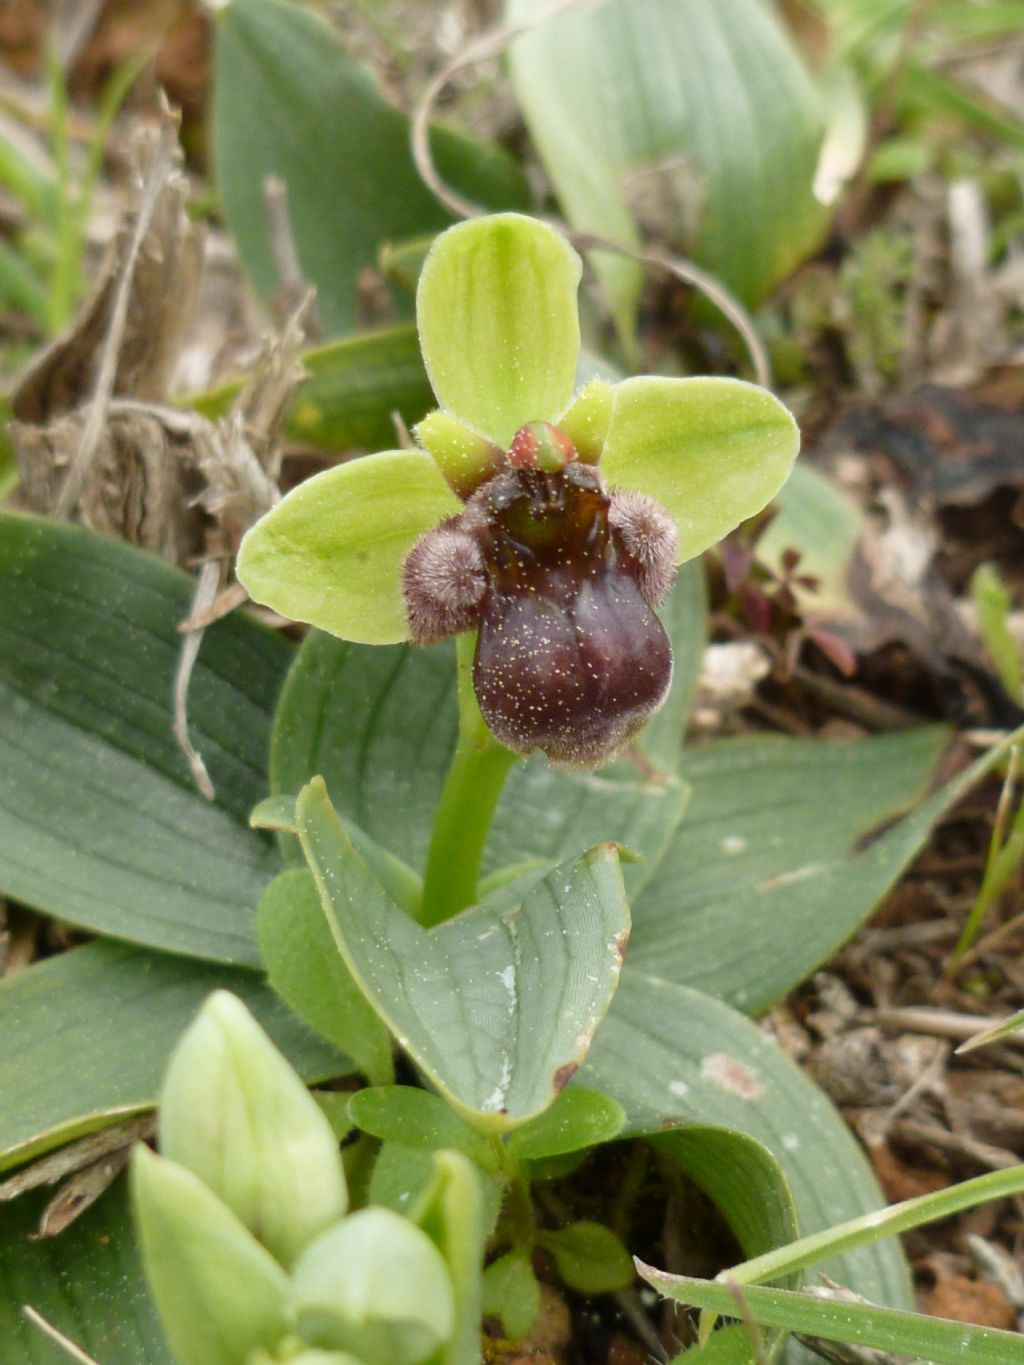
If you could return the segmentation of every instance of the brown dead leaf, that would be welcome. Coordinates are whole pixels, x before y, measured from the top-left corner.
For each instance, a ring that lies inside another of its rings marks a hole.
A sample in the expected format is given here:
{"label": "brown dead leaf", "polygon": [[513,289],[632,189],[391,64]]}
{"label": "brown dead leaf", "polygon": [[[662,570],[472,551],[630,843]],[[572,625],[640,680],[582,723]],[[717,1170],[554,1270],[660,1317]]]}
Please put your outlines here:
{"label": "brown dead leaf", "polygon": [[1000,1286],[991,1282],[973,1280],[961,1275],[950,1275],[939,1279],[926,1298],[924,1310],[931,1315],[956,1321],[1012,1331],[1016,1323],[1016,1313]]}
{"label": "brown dead leaf", "polygon": [[54,1184],[68,1176],[82,1171],[117,1152],[129,1149],[136,1141],[150,1137],[155,1130],[155,1119],[151,1113],[135,1116],[102,1129],[41,1158],[0,1183],[0,1202],[11,1200],[43,1185]]}
{"label": "brown dead leaf", "polygon": [[70,1177],[46,1207],[41,1217],[38,1231],[31,1235],[31,1240],[49,1240],[59,1235],[90,1207],[106,1190],[127,1164],[131,1149],[124,1148]]}
{"label": "brown dead leaf", "polygon": [[869,1155],[879,1182],[888,1201],[894,1203],[947,1189],[951,1182],[948,1172],[924,1165],[917,1158],[912,1162],[905,1162],[886,1145],[869,1146]]}
{"label": "brown dead leaf", "polygon": [[[134,144],[137,166],[134,198],[111,248],[96,287],[69,327],[28,366],[11,396],[13,414],[19,423],[43,425],[93,399],[102,357],[113,339],[115,353],[110,396],[156,401],[165,400],[197,296],[203,239],[186,212],[187,182],[180,169],[176,118],[164,111],[157,126],[142,128]],[[110,338],[118,291],[128,279],[123,326],[120,337]]]}

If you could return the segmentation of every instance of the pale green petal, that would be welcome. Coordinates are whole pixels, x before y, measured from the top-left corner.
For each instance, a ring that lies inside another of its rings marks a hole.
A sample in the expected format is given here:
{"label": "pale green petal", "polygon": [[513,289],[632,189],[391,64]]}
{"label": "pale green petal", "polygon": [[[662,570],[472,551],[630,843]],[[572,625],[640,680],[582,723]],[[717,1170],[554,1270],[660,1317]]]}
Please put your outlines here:
{"label": "pale green petal", "polygon": [[614,388],[601,378],[594,378],[582,389],[565,413],[558,418],[557,425],[571,440],[583,462],[593,464],[599,461],[610,423],[614,399]]}
{"label": "pale green petal", "polygon": [[237,562],[237,576],[256,601],[291,619],[307,622],[342,638],[369,644],[397,643],[409,637],[401,590],[401,563],[419,536],[443,519],[464,509],[430,456],[420,451],[390,451],[353,460],[303,482],[251,529],[242,542]]}
{"label": "pale green petal", "polygon": [[428,415],[414,428],[417,441],[434,458],[450,486],[462,497],[468,497],[479,486],[497,473],[502,461],[502,452],[496,445],[445,410],[436,410]]}
{"label": "pale green petal", "polygon": [[645,377],[626,380],[615,387],[612,418],[600,463],[607,485],[642,491],[657,500],[672,516],[679,527],[679,562],[693,558],[766,505],[784,484],[799,450],[799,430],[790,412],[766,390],[742,381],[724,378],[679,379]]}
{"label": "pale green petal", "polygon": [[506,448],[517,430],[530,421],[553,420],[566,408],[572,396],[579,346],[577,290],[581,274],[581,261],[562,236],[540,222],[518,214],[502,214],[471,220],[449,229],[437,239],[424,265],[417,294],[417,315],[421,346],[432,388],[443,407]]}

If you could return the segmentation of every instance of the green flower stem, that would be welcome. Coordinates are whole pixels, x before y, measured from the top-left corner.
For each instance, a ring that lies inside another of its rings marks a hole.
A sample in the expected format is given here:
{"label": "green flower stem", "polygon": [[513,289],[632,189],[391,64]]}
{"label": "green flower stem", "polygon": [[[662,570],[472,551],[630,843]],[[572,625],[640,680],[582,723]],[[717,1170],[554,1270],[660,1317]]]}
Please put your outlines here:
{"label": "green flower stem", "polygon": [[481,714],[472,688],[472,662],[476,636],[471,632],[457,638],[457,672],[459,707],[459,738],[439,802],[426,863],[420,920],[426,927],[437,925],[475,902],[482,854],[497,803],[516,755],[500,744],[490,733]]}
{"label": "green flower stem", "polygon": [[520,1172],[509,1181],[503,1213],[503,1228],[512,1246],[522,1248],[528,1252],[532,1250],[536,1239],[536,1220],[528,1181]]}

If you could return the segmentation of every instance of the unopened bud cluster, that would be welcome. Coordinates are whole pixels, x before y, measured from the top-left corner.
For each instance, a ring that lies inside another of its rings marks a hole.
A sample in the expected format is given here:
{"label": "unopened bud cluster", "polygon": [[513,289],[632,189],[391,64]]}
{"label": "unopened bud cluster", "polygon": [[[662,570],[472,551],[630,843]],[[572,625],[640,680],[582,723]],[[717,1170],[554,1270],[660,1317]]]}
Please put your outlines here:
{"label": "unopened bud cluster", "polygon": [[446,1260],[423,1229],[385,1208],[366,1208],[347,1216],[348,1194],[338,1141],[321,1109],[239,1000],[222,990],[210,998],[173,1055],[162,1095],[159,1119],[161,1156],[140,1146],[133,1162],[133,1201],[145,1268],[172,1352],[179,1365],[275,1365],[282,1360],[304,1365],[417,1365],[435,1355],[454,1330],[454,1296]]}
{"label": "unopened bud cluster", "polygon": [[515,434],[502,469],[468,497],[465,511],[423,535],[405,559],[403,585],[412,639],[425,644],[472,628],[479,631],[472,679],[484,719],[499,741],[518,753],[540,748],[555,762],[590,767],[611,755],[659,708],[671,681],[672,659],[669,641],[653,609],[665,599],[675,577],[676,529],[671,517],[652,499],[640,493],[605,489],[598,466],[581,461],[567,436],[549,423],[532,423]]}

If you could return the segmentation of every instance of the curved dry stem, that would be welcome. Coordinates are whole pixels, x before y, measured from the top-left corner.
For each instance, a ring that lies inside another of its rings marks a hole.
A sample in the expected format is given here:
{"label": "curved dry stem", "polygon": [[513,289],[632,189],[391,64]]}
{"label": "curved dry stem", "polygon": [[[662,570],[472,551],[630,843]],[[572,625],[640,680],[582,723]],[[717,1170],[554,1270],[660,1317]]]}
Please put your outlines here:
{"label": "curved dry stem", "polygon": [[757,383],[768,389],[772,387],[772,375],[769,357],[749,313],[729,289],[712,275],[691,261],[668,251],[631,249],[600,235],[581,230],[567,229],[556,223],[556,227],[564,234],[573,246],[581,250],[600,249],[622,255],[650,268],[661,269],[695,288],[707,298],[731,323],[745,345]]}
{"label": "curved dry stem", "polygon": [[[414,163],[421,178],[451,215],[464,219],[483,215],[488,210],[456,193],[442,178],[433,159],[429,138],[431,116],[440,93],[460,70],[502,53],[520,35],[546,23],[568,8],[582,9],[604,0],[556,0],[543,14],[517,24],[499,26],[477,37],[432,78],[411,118],[411,144]],[[662,270],[701,292],[733,326],[745,346],[757,384],[771,388],[772,374],[767,352],[748,311],[722,282],[690,260],[669,251],[634,249],[590,231],[572,229],[557,220],[548,218],[543,220],[560,233],[577,249],[609,251],[635,261],[648,268]]]}
{"label": "curved dry stem", "polygon": [[444,67],[431,80],[413,113],[411,120],[411,145],[414,162],[420,177],[453,216],[464,219],[484,215],[487,209],[462,197],[445,182],[437,170],[429,143],[430,122],[434,107],[441,92],[454,76],[465,68],[501,54],[519,36],[549,21],[563,11],[571,8],[584,9],[605,0],[555,0],[542,14],[516,24],[495,26],[469,43]]}

